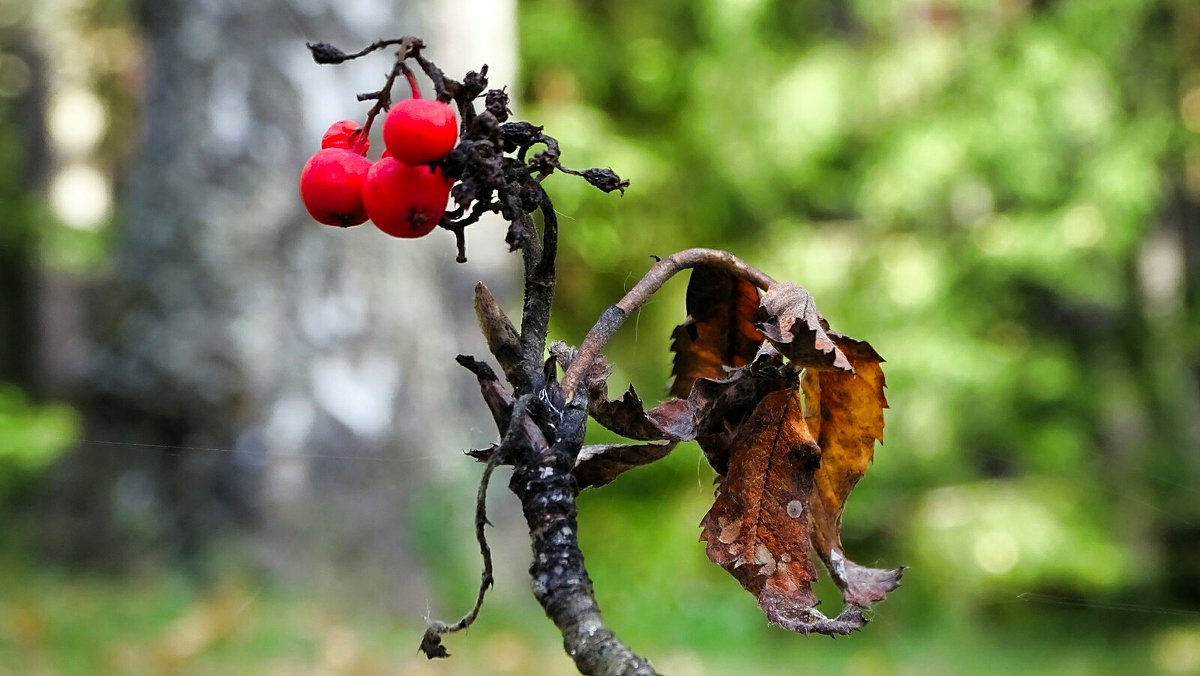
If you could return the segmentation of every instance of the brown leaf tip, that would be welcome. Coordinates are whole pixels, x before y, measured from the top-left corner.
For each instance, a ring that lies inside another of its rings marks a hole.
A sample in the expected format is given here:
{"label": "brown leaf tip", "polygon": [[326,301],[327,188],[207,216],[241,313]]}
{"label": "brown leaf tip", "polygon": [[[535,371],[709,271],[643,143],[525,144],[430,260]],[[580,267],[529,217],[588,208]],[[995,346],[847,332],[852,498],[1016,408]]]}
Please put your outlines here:
{"label": "brown leaf tip", "polygon": [[770,622],[790,631],[806,635],[814,633],[832,636],[847,635],[865,627],[868,621],[862,609],[849,605],[844,607],[837,617],[829,618],[813,607],[799,604],[784,594],[768,588],[763,591],[759,598],[760,605],[766,613]]}
{"label": "brown leaf tip", "polygon": [[836,549],[830,552],[828,564],[831,574],[843,589],[843,595],[846,602],[861,608],[870,608],[873,603],[884,600],[887,594],[897,588],[903,575],[904,567],[892,569],[878,569],[860,565],[848,559]]}
{"label": "brown leaf tip", "polygon": [[815,303],[808,291],[802,287],[791,283],[781,283],[773,286],[761,297],[760,304],[762,321],[757,326],[767,340],[790,360],[801,367],[830,367],[850,373],[854,373],[854,367],[831,337],[827,323],[817,310]]}

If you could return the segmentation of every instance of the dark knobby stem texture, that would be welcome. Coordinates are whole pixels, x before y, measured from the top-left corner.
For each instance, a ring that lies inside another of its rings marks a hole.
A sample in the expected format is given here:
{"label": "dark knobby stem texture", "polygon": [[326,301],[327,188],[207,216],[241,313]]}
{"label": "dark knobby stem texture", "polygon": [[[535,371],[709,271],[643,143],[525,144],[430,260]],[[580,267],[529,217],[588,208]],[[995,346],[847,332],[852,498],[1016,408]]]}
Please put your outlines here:
{"label": "dark knobby stem texture", "polygon": [[[393,85],[400,75],[413,82],[413,72],[405,63],[411,57],[433,84],[437,99],[457,107],[461,123],[458,146],[436,165],[457,183],[452,193],[458,207],[445,215],[439,225],[455,234],[458,262],[466,262],[465,229],[487,213],[500,213],[509,223],[507,241],[512,251],[521,250],[524,266],[524,297],[520,327],[515,327],[484,286],[477,286],[474,305],[480,328],[510,387],[506,388],[487,364],[461,355],[458,362],[475,374],[502,439],[489,453],[477,496],[475,528],[484,564],[477,599],[471,611],[454,623],[431,621],[419,647],[429,658],[449,656],[440,636],[467,628],[478,616],[487,590],[493,583],[490,549],[486,539],[485,495],[494,468],[502,463],[514,466],[510,487],[520,501],[530,531],[533,560],[530,570],[534,595],[563,635],[565,648],[583,674],[648,676],[655,673],[650,663],[621,643],[604,625],[577,539],[576,481],[571,473],[583,443],[587,417],[587,394],[577,395],[569,402],[545,361],[549,321],[554,293],[558,224],[553,204],[540,182],[556,170],[581,177],[604,192],[623,191],[629,184],[608,169],[573,170],[560,164],[558,142],[527,122],[508,122],[507,94],[502,90],[487,90],[487,66],[467,74],[461,82],[449,78],[421,53],[425,43],[416,37],[379,41],[351,54],[325,43],[309,44],[314,60],[322,64],[338,64],[395,46],[394,64],[381,90],[360,95],[359,99],[375,101],[363,126],[366,134],[377,116],[391,106]],[[476,111],[475,100],[484,98],[484,111]],[[541,214],[540,237],[533,215]]]}
{"label": "dark knobby stem texture", "polygon": [[534,595],[564,636],[564,647],[582,673],[611,676],[626,675],[648,676],[656,673],[648,661],[638,656],[614,636],[603,622],[577,539],[576,485],[571,470],[581,447],[587,416],[586,401],[583,406],[571,406],[564,411],[558,422],[559,436],[550,446],[538,449],[532,445],[523,450],[529,455],[517,461],[510,487],[520,500],[531,534],[534,560],[530,568]]}
{"label": "dark knobby stem texture", "polygon": [[[492,369],[466,356],[458,360],[478,377],[483,397],[504,437],[499,447],[491,452],[484,475],[500,461],[514,466],[510,488],[519,499],[530,531],[533,560],[530,570],[534,595],[564,636],[564,647],[583,674],[648,675],[656,673],[649,662],[629,649],[604,625],[577,539],[576,481],[571,473],[585,437],[588,403],[585,396],[567,405],[560,386],[545,374],[544,357],[554,283],[557,225],[551,200],[538,185],[538,203],[543,219],[542,239],[534,257],[525,249],[525,298],[520,336],[483,285],[476,286],[475,311],[490,348],[518,395],[516,401],[498,382]],[[431,642],[443,654],[437,635],[467,626],[468,618],[456,625],[432,624],[421,647]],[[485,542],[480,541],[485,560],[485,576],[490,565]],[[479,492],[480,511],[485,493]],[[527,387],[534,392],[520,394]]]}

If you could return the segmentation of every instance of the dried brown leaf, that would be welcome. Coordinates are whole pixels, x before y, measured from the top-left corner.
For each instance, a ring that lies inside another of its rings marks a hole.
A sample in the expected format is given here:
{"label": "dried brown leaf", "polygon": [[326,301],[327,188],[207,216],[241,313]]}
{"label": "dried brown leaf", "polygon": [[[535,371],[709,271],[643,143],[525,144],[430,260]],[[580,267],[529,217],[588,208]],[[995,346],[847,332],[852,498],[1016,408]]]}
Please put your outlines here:
{"label": "dried brown leaf", "polygon": [[688,399],[688,405],[692,409],[695,422],[695,437],[712,467],[720,474],[726,474],[729,461],[730,450],[737,434],[743,423],[753,412],[763,398],[771,392],[794,387],[794,375],[776,374],[765,376],[754,374],[749,366],[728,371],[723,378],[700,378],[695,381]]}
{"label": "dried brown leaf", "polygon": [[670,439],[677,440],[691,440],[694,436],[690,410],[682,400],[674,399],[660,405],[648,413],[641,399],[631,386],[619,400],[606,399],[606,389],[596,392],[589,402],[589,414],[604,427],[626,438],[645,441]]}
{"label": "dried brown leaf", "polygon": [[675,447],[676,441],[645,444],[621,444],[587,445],[581,449],[572,472],[580,489],[603,486],[630,469],[662,459]]}
{"label": "dried brown leaf", "polygon": [[[584,373],[583,383],[588,393],[588,411],[590,416],[607,429],[627,438],[646,441],[671,440],[690,440],[694,438],[692,415],[685,402],[678,400],[668,400],[647,413],[644,403],[631,385],[621,398],[614,400],[609,399],[607,380],[613,369],[603,356],[597,355]],[[549,346],[552,360],[565,370],[574,362],[578,355],[578,350],[560,341],[556,341]]]}
{"label": "dried brown leaf", "polygon": [[805,423],[799,393],[795,388],[767,394],[739,429],[731,448],[728,472],[723,479],[715,503],[702,521],[702,540],[706,541],[708,557],[731,573],[755,597],[770,621],[795,631],[833,634],[848,633],[866,624],[860,612],[851,609],[832,620],[818,612],[811,586],[817,575],[809,556],[809,509],[807,502],[813,488],[813,475],[820,461],[820,450]]}
{"label": "dried brown leaf", "polygon": [[852,372],[853,367],[829,335],[828,325],[817,310],[815,303],[807,290],[790,282],[773,285],[763,296],[760,305],[767,318],[757,325],[768,341],[798,367],[830,368]]}
{"label": "dried brown leaf", "polygon": [[650,411],[647,415],[652,424],[661,431],[666,439],[677,441],[690,441],[696,439],[697,429],[697,422],[695,418],[695,410],[688,401],[677,399],[671,399],[661,403]]}
{"label": "dried brown leaf", "polygon": [[868,608],[872,602],[881,600],[898,585],[902,569],[879,570],[861,566],[846,558],[840,540],[840,520],[847,496],[859,480],[864,476],[873,457],[876,441],[882,441],[884,424],[883,411],[887,406],[884,390],[885,383],[881,365],[883,358],[868,344],[831,331],[830,337],[853,366],[854,373],[826,369],[816,374],[817,382],[807,373],[802,381],[807,401],[819,418],[814,425],[822,452],[820,466],[816,473],[810,502],[812,510],[812,543],[849,604]]}
{"label": "dried brown leaf", "polygon": [[764,338],[754,322],[760,299],[758,289],[750,282],[715,267],[699,266],[692,270],[686,297],[687,320],[673,331],[671,348],[675,355],[672,372],[675,378],[669,393],[677,397],[687,398],[696,378],[721,378],[726,367],[735,368],[751,362]]}
{"label": "dried brown leaf", "polygon": [[814,369],[805,369],[800,376],[800,386],[805,421],[813,435],[820,439],[821,414],[820,405],[820,372]]}

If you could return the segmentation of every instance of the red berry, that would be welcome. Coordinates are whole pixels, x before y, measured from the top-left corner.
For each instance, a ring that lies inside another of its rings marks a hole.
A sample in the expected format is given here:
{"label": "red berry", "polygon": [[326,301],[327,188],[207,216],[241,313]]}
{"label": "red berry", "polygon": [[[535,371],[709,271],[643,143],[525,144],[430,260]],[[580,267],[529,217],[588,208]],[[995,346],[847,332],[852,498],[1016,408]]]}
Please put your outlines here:
{"label": "red berry", "polygon": [[361,224],[367,219],[362,197],[362,188],[372,164],[362,155],[343,148],[327,148],[319,151],[310,158],[303,168],[300,178],[300,192],[304,205],[312,217],[320,223],[344,227]]}
{"label": "red berry", "polygon": [[414,165],[429,163],[442,158],[453,149],[457,138],[457,123],[450,105],[434,100],[413,98],[400,101],[389,110],[384,122],[383,134],[385,145],[393,157],[407,164]]}
{"label": "red berry", "polygon": [[395,237],[406,238],[416,238],[426,235],[436,227],[447,207],[451,182],[443,176],[440,170],[426,165],[410,166],[393,158],[384,158],[375,163],[370,170],[362,190],[364,205],[371,220],[382,231]]}
{"label": "red berry", "polygon": [[360,124],[353,120],[342,120],[332,124],[324,134],[321,143],[321,148],[341,148],[351,150],[361,155],[365,155],[370,146],[369,138],[363,133]]}

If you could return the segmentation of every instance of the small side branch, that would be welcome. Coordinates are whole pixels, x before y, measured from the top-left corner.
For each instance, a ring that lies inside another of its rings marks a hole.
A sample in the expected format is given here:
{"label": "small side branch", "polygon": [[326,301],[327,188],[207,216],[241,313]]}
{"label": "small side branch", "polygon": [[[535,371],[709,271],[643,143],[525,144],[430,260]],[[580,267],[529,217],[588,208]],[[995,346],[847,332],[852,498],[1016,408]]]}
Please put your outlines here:
{"label": "small side branch", "polygon": [[403,59],[418,53],[425,43],[420,39],[409,35],[398,39],[379,40],[354,53],[347,53],[328,43],[321,42],[315,43],[306,43],[316,63],[326,65],[336,65],[352,59],[356,59],[381,49],[394,45],[398,46]]}
{"label": "small side branch", "polygon": [[[431,621],[422,638],[419,648],[429,659],[450,657],[441,640],[442,635],[460,631],[470,626],[477,618],[481,609],[488,589],[494,584],[493,567],[490,547],[486,539],[485,526],[490,525],[486,513],[486,499],[491,477],[496,467],[504,463],[519,449],[528,448],[539,442],[545,446],[545,439],[526,414],[531,396],[523,396],[514,403],[501,444],[489,457],[485,466],[477,493],[475,532],[483,561],[480,586],[474,606],[467,614],[452,624],[437,620]],[[476,373],[482,385],[496,383],[495,375],[487,365],[467,357],[459,357],[459,363]]]}
{"label": "small side branch", "polygon": [[499,363],[510,385],[516,390],[527,391],[531,389],[527,376],[520,338],[517,331],[492,294],[483,283],[476,283],[474,307],[478,324],[490,351]]}
{"label": "small side branch", "polygon": [[536,259],[527,261],[524,300],[521,327],[521,342],[527,377],[538,388],[543,387],[542,371],[555,285],[558,236],[558,226],[557,215],[549,198],[541,186],[537,184],[538,208],[542,212],[543,230],[539,254]]}
{"label": "small side branch", "polygon": [[486,499],[491,477],[496,467],[501,464],[504,455],[502,446],[488,458],[483,472],[477,494],[475,522],[475,533],[483,562],[480,585],[475,603],[472,609],[455,623],[451,624],[436,620],[430,622],[422,638],[420,649],[429,659],[450,657],[441,640],[441,635],[460,631],[470,626],[477,618],[484,602],[487,590],[494,585],[493,565],[490,547],[486,538],[485,527],[490,524],[486,514]]}
{"label": "small side branch", "polygon": [[573,399],[580,380],[596,357],[632,312],[639,308],[671,278],[680,271],[703,265],[719,268],[752,283],[764,291],[776,282],[773,278],[726,251],[700,248],[694,248],[678,252],[657,262],[625,296],[604,312],[582,342],[576,359],[564,374],[562,385],[568,402]]}
{"label": "small side branch", "polygon": [[346,53],[332,44],[322,42],[306,44],[315,62],[326,65],[334,65],[358,58],[390,46],[398,46],[396,60],[381,90],[357,95],[358,101],[375,100],[375,104],[368,113],[361,135],[365,139],[369,134],[375,119],[380,113],[389,109],[392,102],[391,93],[395,81],[401,74],[405,75],[413,91],[418,91],[415,78],[411,70],[404,64],[404,60],[411,57],[421,58],[420,51],[424,46],[423,41],[415,37],[407,36],[402,38],[389,40],[379,40],[354,53]]}

